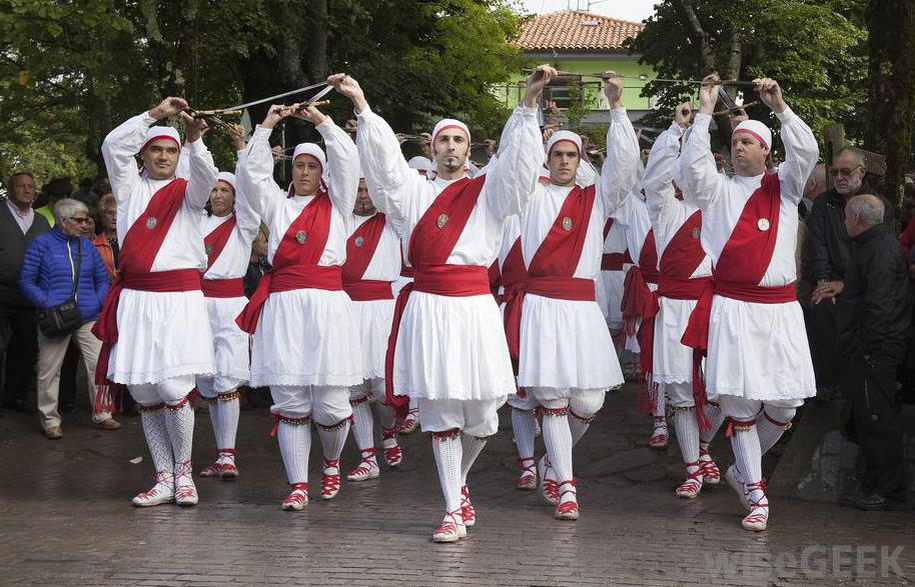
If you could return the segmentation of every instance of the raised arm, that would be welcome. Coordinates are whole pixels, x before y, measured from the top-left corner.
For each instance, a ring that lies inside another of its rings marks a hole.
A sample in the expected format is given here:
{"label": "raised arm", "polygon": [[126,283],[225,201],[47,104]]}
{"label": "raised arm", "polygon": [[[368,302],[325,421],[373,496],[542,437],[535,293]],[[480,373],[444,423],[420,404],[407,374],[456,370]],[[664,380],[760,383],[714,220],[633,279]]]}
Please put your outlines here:
{"label": "raised arm", "polygon": [[537,109],[518,106],[513,113],[501,136],[499,153],[490,163],[487,169],[484,193],[486,204],[494,215],[501,218],[514,214],[519,214],[526,204],[529,196],[537,185],[538,171],[543,166],[544,154],[536,115]]}
{"label": "raised arm", "polygon": [[212,188],[216,181],[218,174],[212,155],[207,148],[202,139],[198,137],[194,140],[188,142],[187,147],[189,154],[189,169],[185,200],[193,209],[203,210],[208,200]]}
{"label": "raised arm", "polygon": [[351,226],[356,196],[358,190],[360,170],[359,163],[359,155],[356,145],[347,133],[329,118],[315,126],[324,139],[327,151],[328,174],[330,185],[330,196],[334,205],[342,214],[349,233]]}
{"label": "raised arm", "polygon": [[603,203],[605,217],[609,217],[631,192],[637,183],[640,164],[640,154],[637,136],[621,100],[623,88],[623,77],[610,77],[605,82],[605,92],[611,104],[611,123],[606,136],[607,153],[597,185],[597,192]]}
{"label": "raised arm", "polygon": [[133,187],[140,181],[137,163],[135,156],[143,146],[148,128],[157,121],[146,112],[129,119],[111,131],[104,140],[101,148],[104,161],[114,197],[120,202],[129,195]]}
{"label": "raised arm", "polygon": [[690,108],[688,102],[678,106],[675,117],[669,128],[659,135],[651,149],[646,167],[642,176],[641,183],[646,195],[646,202],[650,219],[654,227],[660,225],[671,209],[679,205],[677,201],[673,184],[673,168],[679,154],[680,140],[685,129],[683,125],[688,124]]}
{"label": "raised arm", "polygon": [[681,150],[681,154],[674,167],[674,179],[684,192],[695,198],[696,204],[703,210],[717,202],[724,189],[726,178],[718,173],[714,157],[711,150],[709,128],[717,101],[717,75],[712,74],[703,79],[708,83],[701,86],[699,92],[700,108]]}
{"label": "raised arm", "polygon": [[819,157],[819,151],[817,141],[812,130],[787,106],[784,111],[775,113],[782,123],[781,130],[781,136],[785,149],[785,160],[779,165],[778,172],[781,188],[781,195],[796,205],[801,201],[806,183]]}
{"label": "raised arm", "polygon": [[269,141],[274,125],[285,117],[278,106],[272,106],[263,123],[257,126],[248,144],[244,155],[239,158],[237,183],[245,193],[248,203],[255,212],[270,223],[275,210],[286,196],[285,192],[273,179],[274,160]]}

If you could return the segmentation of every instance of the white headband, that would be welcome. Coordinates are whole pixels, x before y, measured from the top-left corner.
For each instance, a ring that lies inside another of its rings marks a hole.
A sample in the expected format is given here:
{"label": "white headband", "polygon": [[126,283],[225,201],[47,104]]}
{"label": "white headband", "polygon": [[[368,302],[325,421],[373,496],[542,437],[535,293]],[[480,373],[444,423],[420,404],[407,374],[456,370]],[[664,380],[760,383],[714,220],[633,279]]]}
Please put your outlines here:
{"label": "white headband", "polygon": [[236,189],[235,184],[235,174],[228,172],[220,172],[217,177],[217,182],[222,181],[226,183],[232,187],[233,191]]}
{"label": "white headband", "polygon": [[747,119],[738,124],[734,131],[734,134],[741,132],[747,133],[758,139],[763,145],[767,149],[771,150],[772,136],[770,129],[760,121]]}
{"label": "white headband", "polygon": [[575,144],[580,156],[582,149],[582,140],[580,136],[573,132],[565,130],[560,130],[552,134],[548,140],[546,147],[547,154],[549,154],[551,150],[557,143],[565,141]]}
{"label": "white headband", "polygon": [[468,127],[463,122],[453,119],[441,119],[435,126],[432,135],[432,142],[434,143],[438,134],[445,129],[454,128],[460,129],[466,136],[468,143],[470,142],[470,133]]}
{"label": "white headband", "polygon": [[145,150],[149,145],[151,143],[157,140],[166,139],[174,141],[180,149],[181,143],[180,136],[178,132],[175,128],[166,126],[153,126],[148,128],[146,135],[146,139],[143,146],[140,151]]}
{"label": "white headband", "polygon": [[318,161],[322,168],[326,167],[326,157],[323,150],[317,144],[311,143],[301,143],[296,146],[293,155],[293,162],[301,156],[310,156],[314,158]]}

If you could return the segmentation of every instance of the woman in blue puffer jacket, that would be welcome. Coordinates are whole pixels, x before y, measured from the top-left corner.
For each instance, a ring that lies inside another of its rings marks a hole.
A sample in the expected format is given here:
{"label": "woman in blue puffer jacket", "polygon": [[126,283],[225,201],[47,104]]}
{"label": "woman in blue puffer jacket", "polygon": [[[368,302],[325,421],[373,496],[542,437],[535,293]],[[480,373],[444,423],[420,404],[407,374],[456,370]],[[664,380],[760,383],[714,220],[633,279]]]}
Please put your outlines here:
{"label": "woman in blue puffer jacket", "polygon": [[[61,421],[58,409],[59,373],[72,335],[80,349],[89,381],[90,403],[95,406],[106,405],[105,390],[91,385],[102,343],[90,332],[101,310],[109,285],[106,268],[94,245],[86,238],[91,236],[88,208],[82,202],[72,199],[61,199],[54,207],[56,225],[52,230],[34,239],[26,250],[20,281],[20,286],[24,294],[38,310],[44,310],[70,301],[74,277],[78,266],[76,301],[84,323],[70,334],[50,339],[39,332],[38,407],[45,434],[50,439],[62,438]],[[97,427],[108,430],[120,428],[109,412],[93,411],[93,422]]]}

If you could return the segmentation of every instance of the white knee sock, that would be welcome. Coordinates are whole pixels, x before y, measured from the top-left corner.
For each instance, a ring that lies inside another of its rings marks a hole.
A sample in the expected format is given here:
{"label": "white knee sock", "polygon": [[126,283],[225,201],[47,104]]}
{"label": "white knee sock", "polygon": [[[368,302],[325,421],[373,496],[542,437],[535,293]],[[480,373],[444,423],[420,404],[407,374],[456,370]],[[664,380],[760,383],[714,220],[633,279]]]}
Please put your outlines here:
{"label": "white knee sock", "polygon": [[166,405],[164,418],[174,456],[175,466],[176,485],[180,484],[179,477],[183,480],[192,483],[191,476],[191,462],[194,420],[194,413],[189,401],[185,402],[180,408],[174,409]]}
{"label": "white knee sock", "polygon": [[700,432],[700,447],[707,450],[709,444],[717,433],[725,419],[724,413],[717,404],[707,403],[704,408],[704,413],[710,425],[708,430]]}
{"label": "white knee sock", "polygon": [[766,454],[778,441],[786,430],[786,426],[790,423],[796,412],[796,408],[774,408],[770,406],[766,406],[761,414],[757,418],[757,426],[761,450],[761,454]]}
{"label": "white knee sock", "polygon": [[655,408],[654,412],[654,416],[659,418],[662,417],[666,417],[666,410],[667,400],[665,386],[664,384],[657,384],[657,399]]}
{"label": "white knee sock", "polygon": [[234,462],[234,452],[240,412],[240,402],[238,398],[227,400],[219,399],[216,404],[219,415],[218,422],[214,421],[214,425],[219,424],[215,431],[218,450],[232,450],[233,452],[220,455],[220,460],[225,461]]}
{"label": "white knee sock", "polygon": [[462,444],[458,435],[446,435],[433,434],[432,441],[433,452],[445,503],[446,511],[460,514],[461,504],[461,476]]}
{"label": "white knee sock", "polygon": [[573,440],[570,428],[570,418],[544,412],[542,419],[542,426],[544,443],[557,480],[561,482],[573,480],[572,448]]}
{"label": "white knee sock", "polygon": [[529,410],[521,410],[516,408],[512,408],[512,427],[519,458],[524,459],[529,459],[534,457],[534,448],[536,424],[533,412]]}
{"label": "white knee sock", "polygon": [[462,433],[461,438],[462,453],[461,462],[461,487],[467,484],[466,480],[470,469],[481,452],[486,445],[487,439],[473,436]]}
{"label": "white knee sock", "polygon": [[318,434],[321,440],[322,448],[325,460],[330,461],[335,461],[339,460],[341,454],[350,428],[350,422],[348,418],[335,425],[328,427],[318,424]]}
{"label": "white knee sock", "polygon": [[152,461],[157,473],[164,471],[171,475],[174,469],[174,457],[165,422],[165,407],[153,410],[141,409],[141,420],[145,437],[149,448]]}
{"label": "white knee sock", "polygon": [[214,435],[217,451],[223,448],[221,442],[220,433],[222,424],[221,421],[221,406],[217,397],[216,401],[211,401],[207,398],[203,399],[207,399],[208,413]]}
{"label": "white knee sock", "polygon": [[281,421],[278,426],[278,439],[282,458],[286,472],[288,481],[291,485],[297,483],[308,483],[308,464],[311,445],[311,423],[307,421],[302,424],[289,424]]}
{"label": "white knee sock", "polygon": [[353,415],[353,431],[354,439],[359,450],[363,451],[374,447],[372,411],[368,401],[362,401],[358,403],[351,403]]}
{"label": "white knee sock", "polygon": [[686,408],[675,407],[674,410],[674,425],[683,460],[687,464],[699,461],[700,438],[698,421],[694,407]]}
{"label": "white knee sock", "polygon": [[731,442],[737,466],[746,484],[759,482],[762,478],[761,463],[761,451],[759,438],[755,424],[746,429],[732,429]]}
{"label": "white knee sock", "polygon": [[382,403],[378,402],[376,406],[381,426],[386,429],[392,429],[395,425],[395,417],[393,408]]}
{"label": "white knee sock", "polygon": [[590,420],[594,415],[582,415],[574,414],[570,411],[568,418],[568,423],[571,435],[572,443],[572,448],[576,445],[584,435],[590,426]]}

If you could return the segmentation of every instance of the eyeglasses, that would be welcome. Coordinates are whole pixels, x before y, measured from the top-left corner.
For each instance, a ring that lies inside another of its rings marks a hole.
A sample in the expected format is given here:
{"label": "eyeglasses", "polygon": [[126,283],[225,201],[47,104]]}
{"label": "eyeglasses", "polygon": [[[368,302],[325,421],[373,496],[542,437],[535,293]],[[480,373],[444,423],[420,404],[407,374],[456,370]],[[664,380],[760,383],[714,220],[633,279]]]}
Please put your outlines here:
{"label": "eyeglasses", "polygon": [[859,165],[852,168],[834,168],[830,170],[831,175],[835,177],[840,175],[844,176],[848,176],[858,169],[863,167]]}
{"label": "eyeglasses", "polygon": [[86,217],[69,217],[68,219],[79,224],[87,224],[90,222],[90,218]]}

